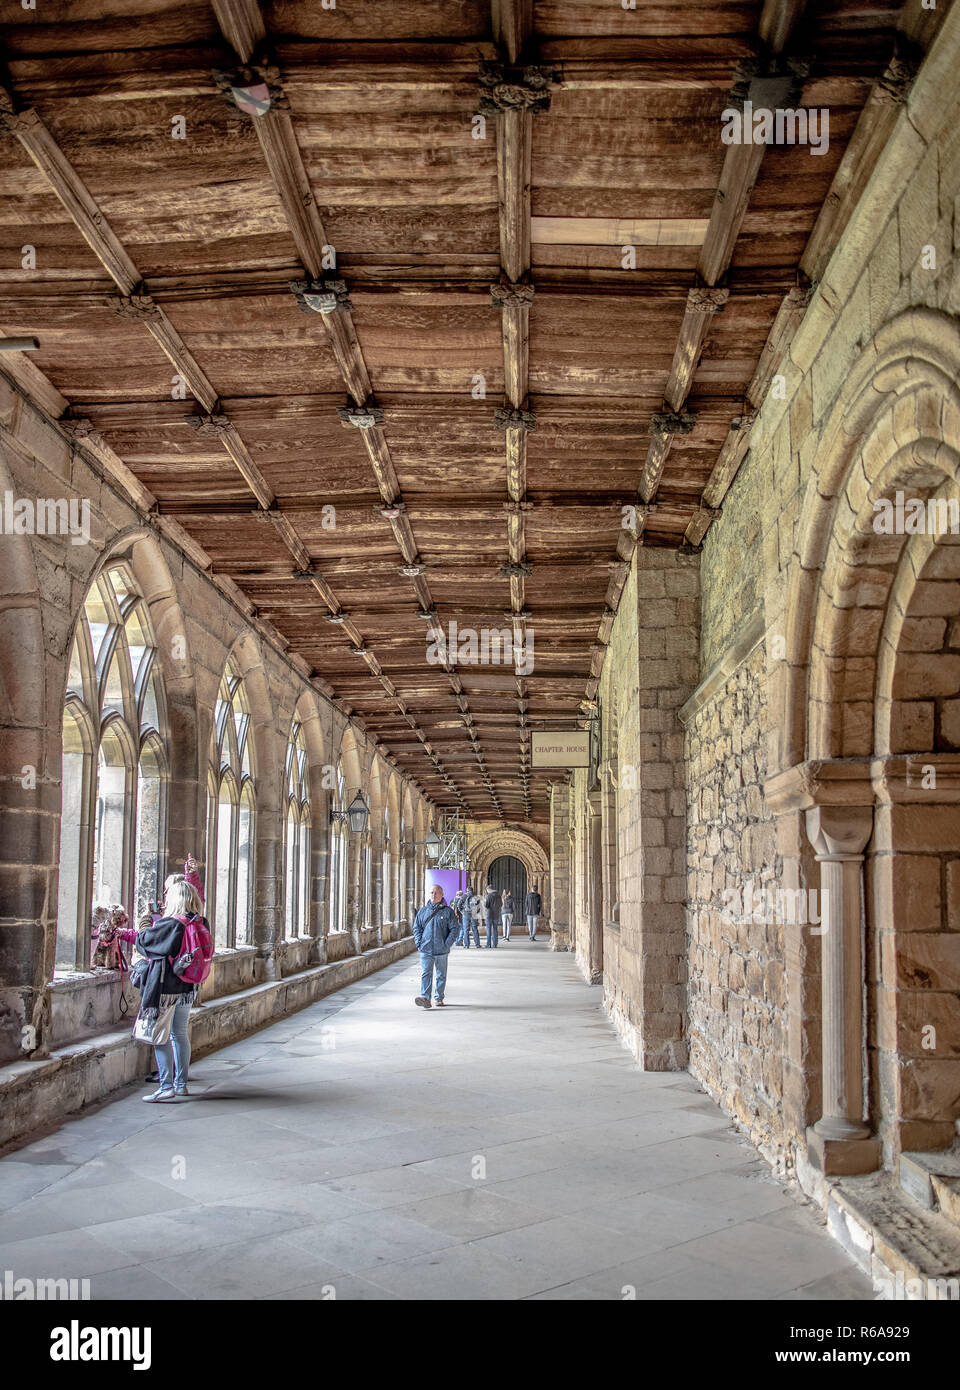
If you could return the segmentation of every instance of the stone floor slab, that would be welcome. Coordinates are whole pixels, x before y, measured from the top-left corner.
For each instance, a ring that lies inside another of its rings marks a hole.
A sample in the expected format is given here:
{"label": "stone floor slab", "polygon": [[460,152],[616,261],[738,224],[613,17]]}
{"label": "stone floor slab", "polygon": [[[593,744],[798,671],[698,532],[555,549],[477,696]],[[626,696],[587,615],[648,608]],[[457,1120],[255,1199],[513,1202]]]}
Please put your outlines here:
{"label": "stone floor slab", "polygon": [[417,966],[406,960],[196,1064],[190,1103],[169,1107],[143,1106],[144,1086],[133,1086],[0,1161],[0,1266],[22,1277],[91,1277],[96,1298],[125,1300],[233,1298],[316,1301],[449,1300],[871,1299],[870,1283],[826,1232],[817,1214],[778,1181],[691,1077],[683,1073],[641,1073],[615,1037],[570,957],[529,948],[520,940],[495,955],[453,952],[446,1011],[415,1009]]}

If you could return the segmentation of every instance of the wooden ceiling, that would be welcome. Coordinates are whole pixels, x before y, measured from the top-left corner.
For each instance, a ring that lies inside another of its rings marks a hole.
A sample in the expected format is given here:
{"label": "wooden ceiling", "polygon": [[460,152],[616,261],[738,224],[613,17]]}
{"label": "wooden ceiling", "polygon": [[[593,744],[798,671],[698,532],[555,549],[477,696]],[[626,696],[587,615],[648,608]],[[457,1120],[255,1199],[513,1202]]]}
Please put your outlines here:
{"label": "wooden ceiling", "polygon": [[[571,726],[592,697],[634,546],[698,546],[747,449],[750,421],[896,116],[911,53],[940,15],[872,0],[804,1],[618,0],[367,0],[213,0],[45,0],[0,29],[6,64],[0,218],[0,321],[3,333],[36,335],[40,351],[0,362],[115,471],[131,470],[139,497],[169,530],[202,547],[215,575],[234,582],[318,680],[435,802],[514,822],[546,820],[548,773],[530,770],[529,730]],[[721,117],[737,79],[740,93],[829,110],[829,150],[722,144]],[[430,613],[445,627],[533,630],[535,670],[426,662]],[[267,81],[272,105],[264,115],[244,114],[224,87]],[[302,311],[290,281],[323,281],[333,312]],[[623,506],[638,507],[636,530],[623,527]],[[36,247],[36,267],[22,268],[23,245]]]}

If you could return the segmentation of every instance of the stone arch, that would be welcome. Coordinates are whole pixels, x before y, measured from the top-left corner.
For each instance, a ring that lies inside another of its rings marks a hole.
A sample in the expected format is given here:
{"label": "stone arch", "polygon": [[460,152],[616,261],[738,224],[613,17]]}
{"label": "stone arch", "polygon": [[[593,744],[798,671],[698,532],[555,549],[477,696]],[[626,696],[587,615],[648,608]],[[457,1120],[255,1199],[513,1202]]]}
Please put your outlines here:
{"label": "stone arch", "polygon": [[345,792],[349,800],[359,787],[369,797],[371,793],[369,779],[364,776],[364,763],[357,734],[354,728],[348,724],[344,731],[339,745],[338,760],[342,762],[345,780]]}
{"label": "stone arch", "polygon": [[[960,1059],[921,1053],[917,1023],[940,1003],[955,1010],[960,984],[943,948],[949,852],[960,839],[960,810],[949,787],[926,793],[908,765],[911,739],[900,716],[910,603],[937,548],[929,535],[887,534],[875,524],[877,503],[896,496],[960,501],[960,386],[960,324],[937,311],[921,309],[900,315],[879,331],[871,347],[855,364],[827,421],[815,470],[807,484],[787,602],[787,665],[779,708],[771,704],[772,722],[780,731],[779,765],[795,780],[780,809],[806,809],[808,833],[820,863],[809,875],[831,901],[824,904],[822,980],[824,1022],[823,1117],[808,1134],[818,1163],[830,1171],[869,1171],[879,1160],[878,1134],[888,1163],[904,1148],[935,1148],[953,1138]],[[861,960],[856,902],[861,855],[865,857],[866,958]],[[867,1118],[860,1116],[860,1052],[865,1042]],[[861,1022],[859,998],[865,984],[866,1018]]]}
{"label": "stone arch", "polygon": [[545,897],[550,864],[543,849],[533,837],[521,831],[503,829],[488,833],[468,847],[471,871],[475,879],[481,886],[486,880],[485,876],[494,860],[502,856],[513,856],[520,860],[527,872],[529,885],[537,883],[541,892]]}
{"label": "stone arch", "polygon": [[[232,658],[243,680],[249,703],[254,733],[256,766],[254,771],[257,788],[258,811],[262,809],[269,814],[278,814],[282,787],[283,752],[278,752],[281,736],[285,742],[287,730],[280,731],[277,727],[260,642],[253,630],[247,630],[234,641],[217,676],[217,689],[228,661]],[[213,703],[211,703],[206,730],[208,740],[213,726]]]}
{"label": "stone arch", "polygon": [[[786,634],[787,668],[781,708],[779,765],[785,768],[811,758],[853,755],[865,712],[846,708],[864,702],[843,697],[844,682],[853,679],[855,689],[862,692],[864,669],[855,664],[868,637],[863,628],[877,618],[857,621],[856,614],[864,608],[883,611],[891,577],[881,580],[884,603],[866,603],[870,569],[885,570],[898,560],[905,538],[895,537],[893,547],[872,532],[873,502],[896,481],[928,490],[957,474],[957,454],[945,441],[960,438],[960,391],[955,378],[960,355],[960,326],[948,316],[932,310],[911,310],[879,329],[873,347],[856,362],[826,425],[817,465],[809,480],[802,506],[794,568],[788,591]],[[869,739],[873,738],[873,696],[870,692]]]}

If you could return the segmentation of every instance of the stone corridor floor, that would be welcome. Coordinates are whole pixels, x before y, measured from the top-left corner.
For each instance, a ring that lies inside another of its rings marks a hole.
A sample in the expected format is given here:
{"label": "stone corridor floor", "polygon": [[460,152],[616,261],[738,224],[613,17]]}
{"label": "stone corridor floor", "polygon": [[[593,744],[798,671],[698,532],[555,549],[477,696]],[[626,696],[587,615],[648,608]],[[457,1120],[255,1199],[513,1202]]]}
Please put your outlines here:
{"label": "stone corridor floor", "polygon": [[0,1269],[21,1277],[89,1277],[93,1299],[624,1299],[827,1299],[872,1299],[871,1284],[826,1233],[814,1209],[790,1194],[687,1073],[641,1073],[619,1043],[569,956],[517,937],[497,952],[453,950],[445,1011],[417,1009],[418,967],[410,957],[195,1065],[192,1100],[164,1107],[141,1104],[146,1087],[136,1087],[0,1161]]}

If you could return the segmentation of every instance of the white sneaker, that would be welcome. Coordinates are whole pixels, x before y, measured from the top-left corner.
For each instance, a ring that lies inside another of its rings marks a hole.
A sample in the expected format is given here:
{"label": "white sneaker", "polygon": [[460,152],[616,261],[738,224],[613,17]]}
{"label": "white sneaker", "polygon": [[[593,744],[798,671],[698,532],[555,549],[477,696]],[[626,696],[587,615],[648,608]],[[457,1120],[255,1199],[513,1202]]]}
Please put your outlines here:
{"label": "white sneaker", "polygon": [[184,1098],[190,1098],[190,1093],[187,1087],[185,1086],[181,1088],[175,1088],[174,1094],[177,1099]]}
{"label": "white sneaker", "polygon": [[172,1089],[168,1090],[159,1089],[150,1095],[140,1097],[144,1103],[162,1103],[173,1102],[176,1098],[176,1094]]}

